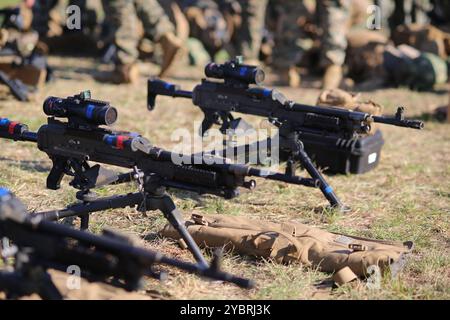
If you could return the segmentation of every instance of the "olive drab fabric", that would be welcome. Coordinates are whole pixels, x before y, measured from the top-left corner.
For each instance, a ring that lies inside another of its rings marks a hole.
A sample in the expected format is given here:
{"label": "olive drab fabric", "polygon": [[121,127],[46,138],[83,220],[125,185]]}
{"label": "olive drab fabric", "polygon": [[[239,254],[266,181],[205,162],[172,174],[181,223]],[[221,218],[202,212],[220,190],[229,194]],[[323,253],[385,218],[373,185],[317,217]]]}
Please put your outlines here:
{"label": "olive drab fabric", "polygon": [[134,63],[137,59],[139,54],[138,52],[139,34],[137,33],[139,22],[141,22],[145,33],[152,41],[159,42],[166,33],[175,33],[175,27],[170,20],[166,13],[157,0],[112,0],[110,1],[103,1],[104,8],[109,22],[114,30],[114,42],[118,48],[117,57],[119,63],[124,65]]}
{"label": "olive drab fabric", "polygon": [[[320,94],[316,104],[319,106],[340,107],[347,109],[360,112],[368,113],[373,115],[378,116],[382,115],[384,107],[381,105],[371,100],[363,101],[361,99],[361,94],[350,93],[340,89],[332,89],[330,90],[325,90]],[[378,124],[373,123],[370,130],[369,134],[374,134],[379,128]]]}
{"label": "olive drab fabric", "polygon": [[384,54],[384,68],[389,76],[389,80],[394,84],[398,86],[405,86],[417,90],[430,90],[437,84],[443,84],[447,82],[448,76],[448,67],[446,61],[437,55],[426,52],[422,52],[406,44],[403,44],[397,47],[394,47],[390,45],[386,46]]}
{"label": "olive drab fabric", "polygon": [[[232,250],[239,254],[271,259],[277,263],[289,263],[298,262],[304,265],[326,272],[334,273],[346,267],[350,268],[353,273],[359,277],[367,276],[369,267],[378,266],[382,272],[389,270],[398,270],[404,261],[405,254],[412,250],[412,243],[398,243],[353,237],[337,234],[295,222],[285,223],[276,223],[233,216],[214,215],[206,216],[194,214],[186,224],[188,230],[198,245],[205,247],[223,247],[228,250]],[[164,236],[177,240],[180,235],[168,224],[160,233]]]}

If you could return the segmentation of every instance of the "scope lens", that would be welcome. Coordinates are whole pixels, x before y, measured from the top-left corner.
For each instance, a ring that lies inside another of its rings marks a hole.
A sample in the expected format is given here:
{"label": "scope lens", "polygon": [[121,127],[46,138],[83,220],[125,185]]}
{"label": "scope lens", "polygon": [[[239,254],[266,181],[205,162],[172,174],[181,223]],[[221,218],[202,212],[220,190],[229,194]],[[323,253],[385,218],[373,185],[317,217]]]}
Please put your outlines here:
{"label": "scope lens", "polygon": [[116,108],[112,107],[108,107],[106,110],[104,118],[105,125],[109,126],[113,124],[117,121],[118,115]]}
{"label": "scope lens", "polygon": [[210,63],[206,65],[205,70],[205,75],[208,77],[213,78],[217,78],[223,76],[220,66],[215,63]]}
{"label": "scope lens", "polygon": [[265,74],[263,70],[259,68],[256,68],[254,72],[254,81],[256,85],[260,85],[264,82],[265,78]]}
{"label": "scope lens", "polygon": [[53,97],[48,97],[44,102],[43,107],[44,113],[50,116],[51,116],[55,115],[55,111],[53,107],[54,107],[54,102],[59,98]]}

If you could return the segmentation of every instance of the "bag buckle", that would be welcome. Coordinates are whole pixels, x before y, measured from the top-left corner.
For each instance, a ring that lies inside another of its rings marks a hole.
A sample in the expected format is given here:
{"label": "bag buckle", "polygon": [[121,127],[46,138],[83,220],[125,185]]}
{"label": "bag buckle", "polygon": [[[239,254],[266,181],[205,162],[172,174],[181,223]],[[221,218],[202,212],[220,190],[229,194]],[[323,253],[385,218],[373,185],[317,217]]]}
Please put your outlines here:
{"label": "bag buckle", "polygon": [[350,243],[352,244],[348,244],[348,248],[354,251],[354,252],[361,251],[367,251],[368,249],[368,247],[364,245],[355,243]]}
{"label": "bag buckle", "polygon": [[202,215],[196,214],[192,214],[191,219],[192,217],[192,220],[196,223],[194,224],[208,226],[208,221],[206,221]]}

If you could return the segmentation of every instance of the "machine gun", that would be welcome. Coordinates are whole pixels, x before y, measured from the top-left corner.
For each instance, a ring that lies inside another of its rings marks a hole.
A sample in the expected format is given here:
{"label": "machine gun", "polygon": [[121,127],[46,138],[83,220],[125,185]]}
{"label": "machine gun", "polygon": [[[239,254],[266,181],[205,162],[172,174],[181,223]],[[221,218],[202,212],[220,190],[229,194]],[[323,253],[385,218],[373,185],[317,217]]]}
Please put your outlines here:
{"label": "machine gun", "polygon": [[[180,90],[179,86],[154,78],[148,80],[148,110],[154,110],[156,97],[159,95],[191,99],[194,105],[198,106],[204,113],[204,118],[199,132],[202,136],[214,125],[219,125],[222,134],[231,134],[238,129],[251,127],[241,118],[233,118],[233,112],[264,117],[279,129],[279,142],[282,160],[287,161],[286,176],[295,177],[296,165],[300,164],[317,183],[320,189],[333,208],[337,207],[343,210],[347,209],[338,198],[331,187],[317,169],[304,149],[299,133],[307,133],[321,137],[331,135],[346,139],[350,139],[370,131],[372,123],[380,123],[416,129],[422,129],[424,125],[421,121],[404,119],[404,108],[399,108],[395,117],[374,116],[367,113],[346,110],[341,108],[312,106],[297,103],[290,101],[277,90],[260,87],[265,77],[264,71],[255,66],[241,64],[240,60],[236,59],[222,64],[209,63],[205,69],[205,77],[223,80],[215,81],[205,79],[191,91]],[[266,144],[270,150],[271,139]]]}
{"label": "machine gun", "polygon": [[[182,157],[184,163],[176,163],[180,155],[151,145],[148,140],[136,133],[110,131],[100,126],[113,124],[117,118],[117,110],[107,102],[90,99],[90,92],[84,92],[75,96],[66,98],[48,97],[44,103],[44,112],[49,115],[48,124],[41,126],[37,133],[29,131],[27,126],[7,119],[0,119],[0,137],[13,140],[37,142],[38,148],[47,154],[53,162],[53,166],[47,178],[47,188],[54,190],[58,189],[64,174],[72,176],[71,186],[79,190],[76,197],[82,201],[63,210],[36,213],[50,220],[54,220],[78,215],[81,219],[81,228],[88,228],[89,213],[117,208],[135,207],[144,212],[150,210],[160,210],[179,233],[199,263],[206,266],[206,262],[198,247],[186,229],[182,218],[173,201],[166,193],[167,187],[191,191],[201,194],[211,194],[229,199],[239,195],[239,188],[252,189],[256,186],[255,180],[247,180],[247,177],[261,177],[266,179],[314,187],[318,186],[315,180],[289,176],[247,166],[228,163],[223,158],[191,155]],[[106,185],[123,183],[131,181],[138,182],[139,192],[102,198],[97,198],[91,189]],[[91,167],[90,161],[134,170],[121,175],[106,169],[97,164]],[[67,122],[60,121],[55,118],[68,118]]]}
{"label": "machine gun", "polygon": [[14,258],[14,269],[0,271],[0,291],[5,291],[10,299],[34,293],[38,294],[44,299],[61,299],[62,297],[47,272],[48,268],[66,272],[69,266],[77,265],[81,271],[81,276],[89,281],[102,282],[131,291],[141,289],[143,277],[148,276],[160,278],[160,274],[154,270],[154,265],[164,265],[174,267],[206,278],[233,283],[244,288],[249,288],[253,286],[252,281],[220,271],[219,262],[219,257],[215,256],[211,267],[206,268],[202,266],[167,257],[160,253],[139,247],[133,244],[131,238],[111,230],[104,230],[101,236],[74,229],[67,226],[44,220],[42,216],[27,214],[24,205],[6,189],[0,187],[0,236],[3,240],[2,257],[7,266],[9,258]]}

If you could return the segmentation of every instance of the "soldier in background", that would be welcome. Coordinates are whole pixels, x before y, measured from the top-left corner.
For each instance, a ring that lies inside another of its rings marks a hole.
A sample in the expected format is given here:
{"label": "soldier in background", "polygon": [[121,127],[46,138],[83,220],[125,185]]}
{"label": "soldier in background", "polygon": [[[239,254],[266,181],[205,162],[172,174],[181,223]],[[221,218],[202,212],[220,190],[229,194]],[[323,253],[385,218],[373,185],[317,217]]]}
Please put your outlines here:
{"label": "soldier in background", "polygon": [[329,89],[339,87],[343,74],[342,67],[344,63],[347,44],[346,36],[350,27],[351,14],[350,13],[350,0],[329,0],[315,1],[315,7],[309,7],[307,1],[283,0],[274,0],[271,3],[275,8],[278,18],[277,27],[275,33],[274,64],[276,71],[281,76],[281,84],[297,87],[300,85],[300,76],[296,68],[304,53],[304,49],[299,46],[299,40],[308,36],[303,28],[307,25],[304,20],[314,21],[318,30],[318,35],[320,43],[320,58],[319,67],[324,71],[323,84],[323,88]]}
{"label": "soldier in background", "polygon": [[322,44],[320,62],[320,67],[324,69],[323,84],[324,89],[338,88],[343,77],[343,72],[342,67],[345,60],[345,54],[347,47],[347,36],[350,26],[350,6],[351,4],[349,0],[325,0],[323,1],[317,1],[317,15],[322,31],[321,40]]}
{"label": "soldier in background", "polygon": [[[397,26],[404,24],[418,23],[419,24],[425,24],[429,23],[428,13],[431,8],[430,1],[428,0],[395,0],[393,5],[394,5],[393,11],[388,20],[389,27],[391,31],[395,30]],[[385,0],[380,2],[387,2]]]}
{"label": "soldier in background", "polygon": [[173,61],[177,53],[182,48],[182,41],[175,35],[175,26],[169,19],[157,0],[104,0],[103,3],[105,14],[110,23],[114,33],[114,42],[117,47],[116,64],[114,71],[103,79],[104,80],[118,84],[123,83],[133,83],[137,82],[139,75],[136,63],[138,56],[138,48],[139,36],[137,32],[139,19],[142,22],[145,34],[153,41],[161,44],[163,52],[163,59],[159,76],[162,77],[166,76]]}
{"label": "soldier in background", "polygon": [[261,46],[265,21],[268,0],[238,0],[241,7],[241,19],[240,26],[235,30],[234,35],[231,41],[235,51],[234,55],[238,54],[243,56],[246,63],[251,64],[259,64],[259,53]]}
{"label": "soldier in background", "polygon": [[450,3],[449,1],[441,0],[431,0],[432,8],[430,11],[429,15],[431,20],[431,23],[439,28],[443,28],[445,32],[450,32]]}
{"label": "soldier in background", "polygon": [[274,34],[273,66],[280,79],[280,85],[288,85],[292,87],[298,87],[300,84],[300,77],[296,66],[302,58],[304,51],[299,44],[300,39],[305,38],[305,34],[299,25],[299,19],[308,19],[311,14],[308,10],[303,1],[287,0],[270,1],[270,9],[273,13],[276,19]]}
{"label": "soldier in background", "polygon": [[85,0],[71,0],[67,1],[59,0],[42,0],[38,1],[32,1],[32,8],[33,16],[32,27],[39,33],[40,37],[44,39],[62,35],[64,32],[65,21],[66,9],[70,6],[76,6],[80,8],[81,16],[81,24],[83,27],[83,31],[87,33],[87,34],[92,33],[97,23],[97,14],[94,9],[93,4],[97,4],[100,5],[100,0],[89,1]]}

